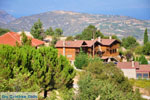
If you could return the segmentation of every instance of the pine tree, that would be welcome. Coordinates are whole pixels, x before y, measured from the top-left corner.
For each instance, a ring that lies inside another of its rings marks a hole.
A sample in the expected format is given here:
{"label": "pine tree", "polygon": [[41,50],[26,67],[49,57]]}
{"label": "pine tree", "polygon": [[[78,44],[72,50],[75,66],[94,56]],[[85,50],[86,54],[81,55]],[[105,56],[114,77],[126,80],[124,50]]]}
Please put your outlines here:
{"label": "pine tree", "polygon": [[54,36],[52,35],[54,35],[54,32],[51,26],[49,29],[47,29],[45,33],[46,33],[46,35]]}
{"label": "pine tree", "polygon": [[40,20],[39,18],[38,21],[34,23],[34,24],[31,29],[31,33],[35,39],[36,38],[42,40],[44,36],[43,37],[44,30],[43,29],[43,25],[41,21]]}
{"label": "pine tree", "polygon": [[[64,87],[64,88],[68,88],[72,87],[73,79],[75,75],[75,71],[74,69],[66,58],[62,56],[58,57],[57,51],[58,50],[51,47],[42,47],[38,49],[36,49],[33,47],[25,45],[26,46],[15,47],[4,45],[0,45],[0,71],[0,91],[37,91],[44,91],[44,95],[45,99],[47,97],[47,93],[49,90],[58,89]],[[10,85],[8,84],[7,83],[10,83]],[[5,85],[6,84],[6,86],[2,86]]]}
{"label": "pine tree", "polygon": [[37,81],[41,88],[43,88],[44,92],[44,96],[46,99],[48,90],[51,90],[61,88],[63,86],[69,87],[72,83],[73,82],[72,80],[75,75],[75,73],[73,67],[69,64],[69,60],[68,62],[67,59],[62,57],[58,58],[57,51],[57,50],[51,47],[42,47],[37,50],[37,54],[35,56],[33,60],[34,62],[33,67],[34,73],[33,75],[38,77],[35,77],[35,79],[39,79]]}
{"label": "pine tree", "polygon": [[147,29],[146,27],[144,34],[144,43],[145,45],[148,41],[148,36]]}
{"label": "pine tree", "polygon": [[59,28],[56,28],[55,31],[54,35],[57,36],[61,36],[63,34],[63,30]]}

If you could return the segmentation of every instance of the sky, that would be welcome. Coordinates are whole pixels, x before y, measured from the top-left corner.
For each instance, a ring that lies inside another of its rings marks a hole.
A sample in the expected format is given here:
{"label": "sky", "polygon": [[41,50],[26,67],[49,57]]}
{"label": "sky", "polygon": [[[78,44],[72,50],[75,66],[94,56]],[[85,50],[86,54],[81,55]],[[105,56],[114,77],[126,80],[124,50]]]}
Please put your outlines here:
{"label": "sky", "polygon": [[135,18],[144,20],[149,19],[150,21],[150,0],[0,0],[0,9],[5,11],[17,18],[24,16],[28,16],[30,15],[37,14],[49,11],[54,11],[58,10],[71,11],[84,13],[97,14],[115,15],[128,16]]}

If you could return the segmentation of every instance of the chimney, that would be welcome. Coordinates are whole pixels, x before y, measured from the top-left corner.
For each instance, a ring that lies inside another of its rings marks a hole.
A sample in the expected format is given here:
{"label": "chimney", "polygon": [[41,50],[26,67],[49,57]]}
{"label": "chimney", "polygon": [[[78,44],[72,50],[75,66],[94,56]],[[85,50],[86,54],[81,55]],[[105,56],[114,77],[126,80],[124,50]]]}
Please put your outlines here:
{"label": "chimney", "polygon": [[22,41],[22,36],[20,34],[20,41]]}
{"label": "chimney", "polygon": [[98,41],[101,42],[101,37],[98,37]]}
{"label": "chimney", "polygon": [[133,60],[132,63],[132,67],[135,67],[135,64]]}
{"label": "chimney", "polygon": [[109,39],[112,39],[112,36],[109,36]]}
{"label": "chimney", "polygon": [[65,41],[63,41],[63,56],[65,56]]}

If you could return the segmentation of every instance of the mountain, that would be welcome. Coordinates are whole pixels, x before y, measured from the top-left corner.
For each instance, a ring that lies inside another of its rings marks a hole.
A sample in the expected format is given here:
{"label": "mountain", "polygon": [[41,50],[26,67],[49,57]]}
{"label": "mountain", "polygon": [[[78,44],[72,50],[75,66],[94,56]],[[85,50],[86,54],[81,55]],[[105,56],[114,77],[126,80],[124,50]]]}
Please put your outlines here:
{"label": "mountain", "polygon": [[62,28],[64,32],[64,35],[74,35],[78,33],[82,32],[82,30],[90,24],[92,24],[96,26],[97,28],[101,30],[101,32],[105,34],[106,35],[115,34],[121,38],[127,36],[131,35],[136,37],[138,39],[143,39],[143,34],[146,27],[148,30],[148,34],[150,31],[150,20],[140,20],[126,16],[110,15],[98,15],[82,13],[78,13],[69,11],[51,11],[53,12],[48,12],[37,14],[35,15],[22,17],[12,21],[4,25],[0,25],[0,27],[7,28],[8,28],[14,31],[22,31],[20,30],[30,31],[31,28],[34,23],[35,22],[40,18],[43,24],[44,29],[46,29],[50,27],[50,26],[54,28]]}
{"label": "mountain", "polygon": [[6,12],[2,10],[0,10],[0,24],[5,24],[12,21],[16,19],[16,18]]}

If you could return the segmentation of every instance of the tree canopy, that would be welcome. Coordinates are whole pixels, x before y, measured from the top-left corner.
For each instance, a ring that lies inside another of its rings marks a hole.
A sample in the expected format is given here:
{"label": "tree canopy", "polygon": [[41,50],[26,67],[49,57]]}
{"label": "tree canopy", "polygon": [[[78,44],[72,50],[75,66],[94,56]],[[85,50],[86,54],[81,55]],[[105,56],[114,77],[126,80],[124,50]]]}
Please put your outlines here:
{"label": "tree canopy", "polygon": [[25,31],[22,31],[21,36],[21,44],[24,45],[32,45],[32,43],[30,42],[32,42],[31,38],[28,38],[24,32]]}
{"label": "tree canopy", "polygon": [[34,23],[34,24],[31,29],[31,34],[32,34],[34,38],[42,40],[44,38],[44,34],[43,25],[41,21],[40,20],[39,18],[38,21]]}
{"label": "tree canopy", "polygon": [[93,34],[95,39],[96,38],[100,36],[102,38],[105,36],[99,31],[101,30],[98,30],[94,25],[90,25],[84,29],[81,34],[76,35],[76,37],[75,38],[79,40],[89,40],[93,39]]}
{"label": "tree canopy", "polygon": [[10,32],[10,30],[8,29],[0,28],[0,36],[8,32]]}
{"label": "tree canopy", "polygon": [[86,71],[81,74],[80,79],[78,83],[79,87],[79,94],[77,94],[77,100],[94,100],[97,98],[99,98],[99,100],[130,100],[131,98],[137,100],[143,100],[140,95],[139,91],[133,92],[132,87],[132,86],[129,82],[127,78],[126,79],[120,69],[118,69],[115,65],[111,63],[109,64],[105,64],[100,61],[94,61],[90,63],[89,62],[88,68],[87,66]]}
{"label": "tree canopy", "polygon": [[147,42],[143,47],[143,54],[148,55],[150,55],[150,42]]}
{"label": "tree canopy", "polygon": [[75,61],[74,64],[77,68],[82,69],[82,68],[87,66],[89,61],[88,56],[87,54],[82,51],[82,49],[80,49],[80,53],[75,57]]}
{"label": "tree canopy", "polygon": [[[47,97],[47,91],[50,90],[64,88],[68,88],[72,87],[73,79],[75,75],[75,71],[74,69],[66,58],[62,56],[58,57],[57,52],[57,50],[51,47],[42,47],[38,49],[36,49],[32,47],[27,45],[18,47],[13,47],[5,45],[0,45],[0,61],[1,61],[0,65],[0,69],[2,69],[0,72],[0,91],[12,91],[10,92],[28,91],[32,92],[33,91],[44,91],[44,97]],[[20,77],[21,79],[22,80],[18,81]],[[10,86],[14,85],[14,90],[13,87]],[[6,83],[10,83],[11,84],[6,84]],[[18,86],[16,85],[21,84]]]}
{"label": "tree canopy", "polygon": [[45,31],[46,35],[48,35],[53,36],[54,34],[53,28],[51,27],[50,27]]}
{"label": "tree canopy", "polygon": [[144,55],[141,55],[139,58],[139,63],[142,64],[148,64],[148,62]]}
{"label": "tree canopy", "polygon": [[128,38],[123,38],[122,41],[122,46],[127,49],[135,48],[135,47],[139,45],[139,43],[135,40],[137,39],[131,36],[126,37]]}
{"label": "tree canopy", "polygon": [[54,32],[55,36],[61,36],[63,34],[63,30],[59,28],[56,28]]}

